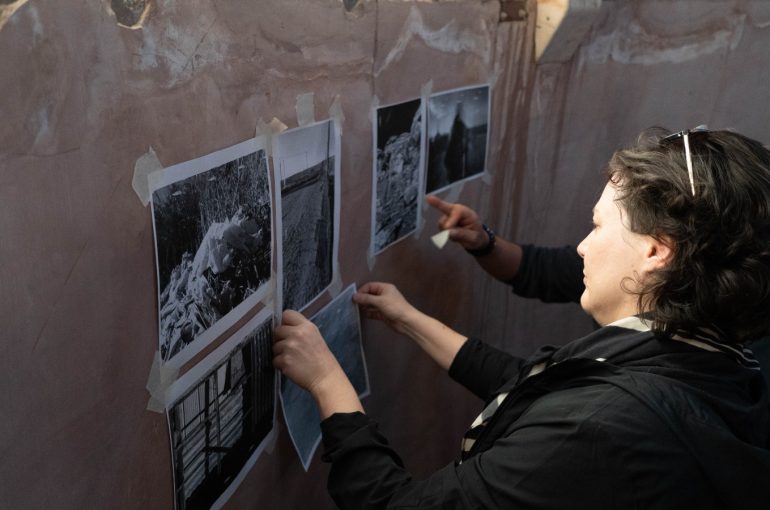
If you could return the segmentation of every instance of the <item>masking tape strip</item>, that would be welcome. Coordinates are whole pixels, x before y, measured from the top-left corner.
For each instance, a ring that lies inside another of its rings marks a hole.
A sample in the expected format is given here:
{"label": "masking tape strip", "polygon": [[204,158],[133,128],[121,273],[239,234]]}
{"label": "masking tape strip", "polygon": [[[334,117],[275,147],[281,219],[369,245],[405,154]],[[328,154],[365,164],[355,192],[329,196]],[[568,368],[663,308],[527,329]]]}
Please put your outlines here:
{"label": "masking tape strip", "polygon": [[[161,187],[160,182],[162,179],[163,173],[163,169],[159,169],[149,174],[147,177],[148,186],[150,190],[155,190]],[[152,197],[150,193],[150,201]]]}
{"label": "masking tape strip", "polygon": [[274,309],[275,307],[276,292],[277,278],[275,272],[271,270],[271,281],[269,290],[260,302],[264,307],[270,309]]}
{"label": "masking tape strip", "polygon": [[255,137],[265,137],[265,149],[267,157],[272,157],[272,137],[288,129],[288,126],[274,116],[268,124],[262,118],[258,119],[255,128]]}
{"label": "masking tape strip", "polygon": [[340,96],[341,95],[337,94],[329,108],[328,113],[329,118],[335,120],[337,128],[341,137],[342,134],[342,126],[346,118],[342,109],[340,100]]}
{"label": "masking tape strip", "polygon": [[149,203],[151,198],[150,187],[148,180],[149,175],[163,168],[153,148],[150,145],[148,152],[138,158],[135,163],[134,168],[134,173],[132,181],[132,186],[145,208]]}
{"label": "masking tape strip", "polygon": [[430,97],[432,93],[433,85],[433,81],[432,79],[427,82],[421,87],[421,97],[425,100]]}
{"label": "masking tape strip", "polygon": [[161,362],[160,353],[156,351],[147,381],[146,388],[150,394],[150,398],[147,405],[147,409],[154,412],[162,413],[165,409],[165,398],[166,392],[169,387],[177,378],[179,369],[165,366]]}
{"label": "masking tape strip", "polygon": [[278,134],[288,129],[288,126],[277,118],[273,117],[269,125],[270,125],[273,134]]}
{"label": "masking tape strip", "polygon": [[502,67],[497,67],[497,64],[496,67],[492,73],[488,81],[490,89],[490,94],[495,87],[501,75],[503,70]]}
{"label": "masking tape strip", "polygon": [[266,139],[265,147],[267,156],[270,157],[272,152],[271,141],[272,131],[271,126],[267,123],[260,117],[257,121],[255,127],[255,138],[265,137]]}
{"label": "masking tape strip", "polygon": [[314,93],[312,92],[297,95],[295,107],[297,116],[297,121],[299,126],[304,126],[315,122],[315,118]]}
{"label": "masking tape strip", "polygon": [[443,249],[443,248],[447,243],[449,239],[450,230],[444,230],[436,234],[431,237],[431,240],[435,246],[439,249]]}
{"label": "masking tape strip", "polygon": [[157,400],[153,397],[150,397],[146,409],[152,412],[163,414],[165,411],[165,404],[162,402]]}

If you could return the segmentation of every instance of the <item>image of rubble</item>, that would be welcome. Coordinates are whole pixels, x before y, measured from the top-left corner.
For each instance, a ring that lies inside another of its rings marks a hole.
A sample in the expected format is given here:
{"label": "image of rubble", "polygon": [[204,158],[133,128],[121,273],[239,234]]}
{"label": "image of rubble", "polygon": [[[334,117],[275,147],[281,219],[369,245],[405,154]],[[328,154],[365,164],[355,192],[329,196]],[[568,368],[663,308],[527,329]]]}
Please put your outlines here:
{"label": "image of rubble", "polygon": [[376,254],[415,231],[418,223],[422,161],[421,154],[423,127],[421,100],[419,99],[384,107],[377,110],[376,138],[377,142],[374,173],[375,202],[373,227],[374,253]]}
{"label": "image of rubble", "polygon": [[270,278],[272,250],[271,233],[271,205],[265,152],[260,150],[159,189],[153,193],[153,208],[158,272],[160,320],[160,350],[163,361],[168,361],[253,293]]}

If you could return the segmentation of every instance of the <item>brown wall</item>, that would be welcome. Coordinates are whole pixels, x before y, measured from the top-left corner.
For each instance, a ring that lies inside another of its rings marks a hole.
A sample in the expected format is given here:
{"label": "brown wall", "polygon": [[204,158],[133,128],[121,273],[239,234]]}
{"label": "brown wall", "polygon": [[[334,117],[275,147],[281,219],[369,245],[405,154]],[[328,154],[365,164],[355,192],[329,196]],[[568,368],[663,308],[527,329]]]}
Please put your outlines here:
{"label": "brown wall", "polygon": [[[365,1],[348,14],[338,0],[155,0],[141,30],[119,28],[105,1],[28,0],[0,30],[0,333],[0,505],[12,508],[170,508],[172,504],[170,457],[165,416],[147,411],[147,376],[157,344],[157,313],[151,217],[131,188],[134,161],[152,146],[165,166],[192,159],[251,137],[258,120],[276,117],[295,127],[295,96],[314,91],[317,118],[322,119],[337,94],[343,107],[341,272],[344,284],[379,279],[395,282],[417,306],[460,330],[523,354],[542,342],[561,343],[591,328],[577,307],[524,302],[487,277],[456,246],[437,252],[428,241],[437,217],[429,212],[423,235],[385,251],[370,271],[367,261],[371,191],[371,106],[415,98],[430,79],[435,91],[491,81],[494,85],[489,178],[466,184],[459,195],[505,237],[550,244],[580,241],[601,182],[600,169],[616,146],[630,142],[641,128],[655,124],[679,129],[706,122],[714,127],[732,127],[768,143],[770,90],[770,10],[763,1],[697,1],[605,1],[594,29],[571,62],[537,67],[531,61],[534,21],[497,24],[499,3],[474,0],[451,2]],[[454,460],[461,433],[478,410],[478,403],[450,381],[412,345],[375,323],[364,322],[363,331],[373,394],[363,402],[418,477]],[[277,444],[262,457],[231,500],[229,508],[333,508],[324,488],[327,468],[317,457],[305,475],[280,420]]]}

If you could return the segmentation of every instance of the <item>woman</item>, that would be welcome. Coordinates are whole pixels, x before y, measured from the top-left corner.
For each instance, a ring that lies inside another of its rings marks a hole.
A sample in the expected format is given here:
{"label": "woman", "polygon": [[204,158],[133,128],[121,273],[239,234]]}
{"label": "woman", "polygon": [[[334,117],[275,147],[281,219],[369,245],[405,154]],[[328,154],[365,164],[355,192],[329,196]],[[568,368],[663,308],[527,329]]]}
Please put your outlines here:
{"label": "woman", "polygon": [[[460,461],[421,481],[414,481],[362,408],[353,389],[313,325],[296,312],[286,311],[283,325],[276,329],[275,366],[314,395],[322,417],[326,460],[332,463],[328,488],[340,508],[656,508],[765,508],[770,500],[770,412],[761,372],[745,345],[770,331],[770,154],[760,143],[728,131],[695,131],[666,136],[659,129],[642,133],[636,146],[616,152],[608,164],[608,182],[593,212],[594,228],[577,248],[584,263],[584,290],[579,302],[602,328],[561,348],[545,346],[525,361],[457,333],[413,308],[391,284],[367,283],[354,298],[368,317],[378,319],[415,341],[454,378],[487,403],[465,437]],[[483,230],[480,224],[444,217],[443,227],[466,229],[452,236],[468,240],[467,248],[478,250]]]}

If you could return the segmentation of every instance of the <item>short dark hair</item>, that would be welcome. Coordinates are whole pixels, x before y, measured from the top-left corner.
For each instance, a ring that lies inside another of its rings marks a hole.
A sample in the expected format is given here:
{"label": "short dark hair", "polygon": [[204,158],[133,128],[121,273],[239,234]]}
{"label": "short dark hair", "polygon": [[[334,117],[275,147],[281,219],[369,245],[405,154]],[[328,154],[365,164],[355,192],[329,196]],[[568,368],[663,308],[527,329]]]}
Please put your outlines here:
{"label": "short dark hair", "polygon": [[694,178],[695,196],[691,190],[683,139],[663,140],[669,132],[661,128],[651,128],[641,133],[635,146],[615,152],[607,166],[608,177],[618,189],[617,202],[623,207],[630,231],[662,240],[673,239],[673,258],[665,267],[646,278],[639,292],[639,309],[649,311],[654,332],[665,337],[678,333],[691,335],[704,326],[721,332],[724,342],[744,344],[770,333],[770,151],[759,142],[729,130],[693,132],[689,136]]}

